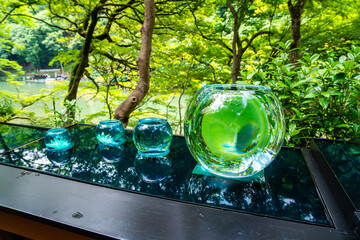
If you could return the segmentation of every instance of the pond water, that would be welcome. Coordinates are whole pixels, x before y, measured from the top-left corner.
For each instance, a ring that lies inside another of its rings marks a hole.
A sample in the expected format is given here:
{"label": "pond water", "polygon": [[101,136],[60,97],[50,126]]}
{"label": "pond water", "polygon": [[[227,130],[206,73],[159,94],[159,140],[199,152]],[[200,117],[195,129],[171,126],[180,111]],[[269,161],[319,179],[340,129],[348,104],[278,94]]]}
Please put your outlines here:
{"label": "pond water", "polygon": [[[46,89],[50,90],[54,88],[58,84],[64,84],[66,87],[67,82],[31,82],[27,81],[25,82],[21,82],[20,81],[21,85],[16,86],[9,83],[5,81],[0,81],[0,90],[3,91],[19,92],[19,94],[34,95],[41,93],[42,89]],[[90,96],[86,99],[80,97],[77,101],[77,106],[79,106],[81,110],[79,119],[82,119],[89,115],[97,113],[101,111],[108,111],[105,103],[97,99],[93,99],[89,100]],[[53,104],[52,99],[50,96],[47,100],[43,100],[36,103],[30,106],[25,109],[27,110],[35,112],[38,117],[49,117],[45,112],[46,105],[51,109],[53,109]],[[150,101],[142,107],[142,111],[146,111],[150,107],[153,109],[158,109],[164,116],[167,110],[165,106],[155,102]],[[64,108],[60,104],[64,98],[66,93],[66,90],[56,92],[54,98],[59,98],[55,102],[55,107],[58,111]],[[187,104],[186,100],[190,97],[188,95],[184,95],[182,99],[182,118],[184,117],[186,109]],[[176,114],[176,118],[178,118],[178,97],[172,100],[171,105],[176,108],[176,111],[172,110],[172,114]],[[108,118],[108,114],[107,117],[101,117],[93,118],[90,123],[97,124],[101,120]],[[176,120],[169,120],[169,122],[176,122],[179,120],[175,119]],[[173,129],[175,133],[181,133],[176,130],[178,129]],[[137,116],[138,118],[142,118],[141,116]],[[67,87],[63,88],[67,90]]]}
{"label": "pond water", "polygon": [[[42,89],[46,89],[50,90],[55,87],[55,83],[49,82],[51,83],[39,82],[22,82],[22,85],[18,85],[16,86],[9,83],[5,81],[0,81],[0,87],[1,91],[19,92],[21,94],[26,94],[30,96],[33,95],[40,94]],[[77,103],[77,104],[82,110],[80,117],[85,117],[86,115],[93,114],[100,111],[105,110],[105,104],[100,101],[95,99],[87,102],[84,98],[80,98]],[[46,104],[52,108],[53,104],[50,97],[49,102],[45,101],[40,101],[31,106],[28,107],[27,110],[36,112],[39,117],[46,116],[44,109]],[[55,95],[61,99],[63,99],[67,91],[58,91]],[[60,106],[60,101],[56,101],[55,104],[56,109],[59,110],[63,107]]]}

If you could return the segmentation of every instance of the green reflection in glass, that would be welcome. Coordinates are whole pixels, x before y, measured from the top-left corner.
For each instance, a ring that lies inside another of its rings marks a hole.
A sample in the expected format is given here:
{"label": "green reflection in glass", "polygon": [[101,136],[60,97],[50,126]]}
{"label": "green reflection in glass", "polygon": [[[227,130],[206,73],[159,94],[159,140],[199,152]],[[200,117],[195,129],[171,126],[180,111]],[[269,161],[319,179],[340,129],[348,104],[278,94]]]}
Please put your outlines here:
{"label": "green reflection in glass", "polygon": [[45,133],[46,133],[47,129],[40,129],[29,127],[24,127],[12,125],[2,124],[0,124],[0,153],[22,145],[39,138],[44,137]]}

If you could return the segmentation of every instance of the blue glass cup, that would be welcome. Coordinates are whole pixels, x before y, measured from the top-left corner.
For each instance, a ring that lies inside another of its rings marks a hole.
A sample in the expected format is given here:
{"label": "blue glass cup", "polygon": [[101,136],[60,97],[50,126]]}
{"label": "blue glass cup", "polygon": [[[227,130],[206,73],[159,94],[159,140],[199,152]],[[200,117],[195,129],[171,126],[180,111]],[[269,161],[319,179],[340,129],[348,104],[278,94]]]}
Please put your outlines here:
{"label": "blue glass cup", "polygon": [[168,154],[172,139],[173,135],[171,127],[169,123],[165,119],[155,118],[145,118],[140,120],[139,120],[134,129],[133,133],[133,137],[134,143],[137,149],[139,154],[145,156],[149,157],[160,156],[164,156]]}
{"label": "blue glass cup", "polygon": [[72,148],[73,144],[71,140],[71,136],[68,130],[64,128],[55,128],[47,131],[46,136],[45,134],[44,140],[47,150],[52,151],[65,151],[71,148]]}
{"label": "blue glass cup", "polygon": [[99,123],[96,129],[96,137],[101,144],[108,146],[117,146],[123,144],[125,141],[125,129],[123,125],[120,121],[116,120],[104,120]]}

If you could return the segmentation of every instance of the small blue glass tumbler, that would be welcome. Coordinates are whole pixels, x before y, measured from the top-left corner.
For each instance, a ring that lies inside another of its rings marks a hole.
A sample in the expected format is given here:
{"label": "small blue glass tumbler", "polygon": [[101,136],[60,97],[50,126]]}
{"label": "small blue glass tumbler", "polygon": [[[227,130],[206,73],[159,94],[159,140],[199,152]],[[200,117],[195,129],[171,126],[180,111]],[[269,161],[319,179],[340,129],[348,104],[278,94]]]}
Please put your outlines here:
{"label": "small blue glass tumbler", "polygon": [[101,143],[106,146],[117,146],[123,144],[125,141],[125,129],[122,123],[118,120],[103,120],[105,121],[100,121],[96,129],[96,137],[100,143]]}
{"label": "small blue glass tumbler", "polygon": [[169,123],[165,119],[155,118],[146,118],[139,120],[134,129],[133,133],[133,137],[134,143],[140,155],[148,157],[163,156],[167,155],[169,152],[169,147],[170,147],[173,135],[171,127]]}
{"label": "small blue glass tumbler", "polygon": [[46,136],[45,134],[44,140],[47,150],[52,151],[64,151],[70,149],[73,145],[71,141],[71,136],[68,130],[64,128],[55,128],[47,131]]}

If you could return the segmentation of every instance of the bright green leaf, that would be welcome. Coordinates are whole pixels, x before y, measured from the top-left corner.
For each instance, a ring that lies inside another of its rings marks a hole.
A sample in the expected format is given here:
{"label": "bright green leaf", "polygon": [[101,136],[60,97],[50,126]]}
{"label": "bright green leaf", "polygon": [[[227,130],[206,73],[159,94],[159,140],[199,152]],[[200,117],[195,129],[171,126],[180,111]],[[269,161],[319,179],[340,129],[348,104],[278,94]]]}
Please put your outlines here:
{"label": "bright green leaf", "polygon": [[346,56],[341,56],[339,59],[339,61],[340,63],[344,63],[346,60]]}
{"label": "bright green leaf", "polygon": [[320,105],[324,108],[322,109],[326,109],[327,108],[329,103],[327,99],[325,98],[320,98],[319,101]]}

